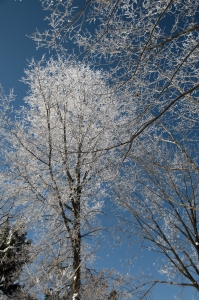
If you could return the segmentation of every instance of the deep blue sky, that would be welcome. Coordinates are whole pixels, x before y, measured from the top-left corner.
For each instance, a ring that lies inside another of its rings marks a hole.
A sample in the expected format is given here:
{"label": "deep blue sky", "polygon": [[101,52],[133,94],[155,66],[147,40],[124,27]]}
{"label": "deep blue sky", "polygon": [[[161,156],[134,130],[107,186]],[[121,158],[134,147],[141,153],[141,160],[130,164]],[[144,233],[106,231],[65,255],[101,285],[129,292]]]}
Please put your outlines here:
{"label": "deep blue sky", "polygon": [[[24,74],[24,69],[27,68],[27,60],[33,57],[38,61],[46,51],[45,49],[36,50],[34,41],[27,37],[27,35],[31,35],[36,29],[43,31],[47,28],[47,23],[44,19],[46,12],[43,11],[41,4],[39,0],[0,0],[0,83],[4,88],[5,92],[8,93],[10,88],[14,88],[15,94],[17,95],[15,107],[18,108],[23,104],[23,98],[26,94],[27,86],[19,81]],[[110,249],[104,249],[101,253],[101,259],[97,262],[101,267],[110,268],[115,268],[119,271],[128,272],[135,276],[136,274],[136,269],[144,267],[146,271],[148,267],[152,267],[156,260],[155,254],[144,251],[139,256],[137,260],[131,264],[125,264],[126,258],[132,256],[134,251],[124,247],[117,247],[112,254]],[[154,296],[154,300],[170,300],[174,294],[178,289],[162,285],[155,289]],[[191,292],[188,288],[185,300],[191,299]],[[121,267],[120,263],[123,263],[123,267]]]}
{"label": "deep blue sky", "polygon": [[35,50],[35,42],[26,35],[31,35],[35,30],[37,28],[42,31],[47,27],[47,23],[44,19],[46,12],[43,11],[41,4],[39,0],[0,0],[0,82],[4,88],[5,92],[8,93],[10,88],[14,88],[15,93],[17,96],[17,106],[22,104],[22,99],[25,95],[26,88],[28,87],[19,81],[24,74],[24,70],[27,66],[27,59],[31,59],[33,57],[39,61],[45,49]]}

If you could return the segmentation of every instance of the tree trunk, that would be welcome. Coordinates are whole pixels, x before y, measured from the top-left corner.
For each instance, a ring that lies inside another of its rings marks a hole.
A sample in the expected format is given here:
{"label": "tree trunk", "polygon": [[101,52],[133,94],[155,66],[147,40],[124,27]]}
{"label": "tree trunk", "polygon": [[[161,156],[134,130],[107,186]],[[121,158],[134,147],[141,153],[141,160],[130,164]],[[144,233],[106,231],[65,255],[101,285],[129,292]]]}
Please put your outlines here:
{"label": "tree trunk", "polygon": [[73,274],[74,274],[72,286],[72,296],[73,294],[72,300],[80,300],[80,294],[81,282],[80,278],[81,272],[80,268],[81,260],[81,241],[80,222],[80,197],[77,197],[77,200],[75,201],[74,208],[74,219],[73,234],[72,238],[73,258]]}

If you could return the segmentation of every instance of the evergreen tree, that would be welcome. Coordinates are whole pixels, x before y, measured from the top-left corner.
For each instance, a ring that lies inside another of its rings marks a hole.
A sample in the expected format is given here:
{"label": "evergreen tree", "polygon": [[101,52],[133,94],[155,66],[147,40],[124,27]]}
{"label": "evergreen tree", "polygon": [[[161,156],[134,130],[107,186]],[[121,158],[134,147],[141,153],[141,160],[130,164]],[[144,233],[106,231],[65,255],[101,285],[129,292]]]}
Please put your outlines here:
{"label": "evergreen tree", "polygon": [[21,286],[19,282],[19,278],[22,271],[23,266],[30,261],[29,253],[31,241],[26,239],[27,234],[24,230],[23,226],[18,226],[18,224],[11,226],[8,219],[4,224],[5,225],[0,227],[0,290],[2,290],[4,294],[8,295],[17,296],[22,296]]}

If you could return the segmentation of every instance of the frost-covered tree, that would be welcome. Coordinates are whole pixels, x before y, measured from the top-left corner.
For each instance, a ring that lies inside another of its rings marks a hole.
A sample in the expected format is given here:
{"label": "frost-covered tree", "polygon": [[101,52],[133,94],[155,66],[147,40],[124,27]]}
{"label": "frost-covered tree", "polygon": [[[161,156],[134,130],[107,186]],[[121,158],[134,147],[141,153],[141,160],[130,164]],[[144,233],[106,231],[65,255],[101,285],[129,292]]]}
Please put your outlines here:
{"label": "frost-covered tree", "polygon": [[[122,145],[127,146],[120,155],[124,155],[124,162],[122,171],[119,175],[116,187],[118,203],[131,211],[135,218],[135,226],[131,232],[138,232],[146,241],[150,237],[152,242],[158,247],[162,244],[161,252],[168,258],[169,262],[165,272],[169,274],[168,267],[175,274],[187,279],[186,284],[198,288],[195,277],[190,278],[197,269],[197,261],[192,259],[192,249],[196,259],[196,240],[192,237],[190,249],[187,242],[190,237],[182,234],[187,230],[193,235],[195,231],[192,221],[197,223],[197,203],[195,199],[194,209],[192,200],[194,196],[188,193],[192,190],[197,194],[198,154],[197,148],[198,140],[198,58],[199,35],[198,10],[198,1],[176,0],[145,1],[113,0],[103,1],[99,0],[71,1],[60,1],[42,0],[43,8],[51,10],[51,15],[48,19],[51,28],[43,34],[37,32],[33,36],[38,45],[64,52],[69,38],[80,48],[79,56],[85,61],[90,60],[95,66],[105,66],[109,71],[109,82],[114,90],[124,94],[129,93],[129,97],[125,99],[130,106],[126,112],[132,109],[134,103],[136,110],[136,120],[129,118],[123,131],[127,132],[124,140],[115,139],[110,148],[118,147]],[[182,232],[176,235],[176,243],[172,244],[174,240],[168,238],[170,231]],[[184,216],[185,222],[181,223],[177,211]],[[169,219],[172,215],[176,217],[170,221],[164,218],[168,213]],[[154,229],[156,220],[158,220],[159,232]],[[179,245],[181,237],[187,248],[183,248],[182,244]],[[162,240],[164,233],[169,244]],[[159,234],[161,243],[157,244]],[[127,229],[123,222],[122,229]],[[196,213],[192,219],[192,211]],[[178,284],[182,284],[183,280],[179,280]],[[120,210],[120,219],[123,217]]]}
{"label": "frost-covered tree", "polygon": [[[67,42],[72,40],[81,50],[75,54],[80,55],[81,59],[92,61],[92,64],[104,66],[110,70],[110,80],[116,90],[120,90],[124,93],[131,90],[130,102],[134,101],[139,108],[139,116],[136,127],[131,126],[131,136],[125,141],[130,147],[138,136],[164,115],[171,112],[175,114],[184,99],[187,99],[188,106],[194,104],[198,105],[197,96],[192,93],[199,88],[198,79],[198,48],[199,42],[198,1],[176,0],[147,0],[143,1],[125,0],[87,0],[83,1],[67,0],[42,0],[43,7],[52,13],[48,18],[50,27],[44,34],[37,32],[33,36],[39,47],[44,46],[48,48],[63,51],[67,50]],[[116,142],[112,145],[117,146],[121,144]]]}
{"label": "frost-covered tree", "polygon": [[[115,163],[120,161],[120,155],[114,150],[106,151],[115,139],[122,139],[122,129],[119,134],[118,124],[125,124],[125,117],[121,112],[125,105],[125,96],[122,96],[120,101],[115,93],[104,81],[106,74],[99,71],[94,71],[80,63],[73,63],[60,57],[56,60],[36,62],[32,61],[23,81],[29,85],[28,95],[25,99],[26,104],[16,115],[15,121],[6,135],[10,149],[7,153],[3,184],[7,182],[12,183],[7,190],[7,197],[15,196],[15,206],[23,215],[32,230],[34,238],[35,259],[34,263],[27,273],[31,282],[30,287],[35,286],[44,292],[52,289],[54,293],[59,293],[60,297],[70,294],[73,300],[79,300],[84,291],[86,272],[93,260],[98,243],[97,238],[100,234],[102,228],[96,216],[102,212],[103,203],[106,192],[106,182],[112,179],[114,175],[111,171]],[[134,111],[133,107],[130,111]]]}
{"label": "frost-covered tree", "polygon": [[115,195],[114,197],[117,204],[130,214],[118,214],[119,225],[122,235],[128,237],[132,241],[137,236],[143,247],[149,251],[155,251],[158,261],[154,261],[154,265],[163,276],[156,277],[150,282],[155,285],[159,283],[179,286],[183,288],[186,287],[191,287],[199,291],[199,284],[198,280],[199,270],[199,235],[198,231],[199,213],[199,195],[198,176],[199,168],[197,140],[197,128],[190,134],[189,141],[184,134],[184,146],[180,139],[179,134],[175,136],[171,134],[168,128],[164,127],[164,131],[157,136],[157,140],[151,140],[147,147],[140,152],[129,153],[129,160],[123,165],[122,176],[118,176],[118,180],[114,187]]}

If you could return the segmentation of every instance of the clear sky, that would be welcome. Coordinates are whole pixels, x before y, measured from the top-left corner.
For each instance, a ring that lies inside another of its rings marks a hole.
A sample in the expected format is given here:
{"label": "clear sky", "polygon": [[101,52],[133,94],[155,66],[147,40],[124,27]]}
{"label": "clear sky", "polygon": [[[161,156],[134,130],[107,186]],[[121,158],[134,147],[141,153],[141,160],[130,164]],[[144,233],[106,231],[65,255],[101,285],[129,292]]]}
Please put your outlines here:
{"label": "clear sky", "polygon": [[33,57],[38,60],[39,60],[44,52],[44,49],[36,51],[35,48],[35,42],[26,36],[31,35],[35,30],[37,28],[42,31],[47,27],[47,22],[43,20],[46,13],[43,10],[39,0],[0,0],[0,82],[4,88],[5,92],[8,93],[10,88],[14,88],[15,93],[17,96],[17,106],[21,104],[27,88],[24,84],[19,81],[24,74],[24,70],[27,66],[27,60]]}
{"label": "clear sky", "polygon": [[[0,82],[4,88],[6,93],[8,93],[10,88],[14,88],[15,94],[17,95],[15,107],[19,108],[20,105],[23,105],[23,98],[26,94],[27,87],[19,81],[24,74],[24,70],[27,66],[27,60],[33,57],[38,61],[46,51],[45,49],[36,50],[34,41],[27,37],[27,35],[31,35],[36,29],[43,31],[47,28],[47,23],[44,19],[46,12],[43,11],[41,4],[39,0],[0,0]],[[124,247],[125,246],[116,248],[112,254],[110,249],[104,248],[100,255],[102,256],[97,262],[101,267],[110,268],[115,268],[119,271],[130,272],[132,275],[136,275],[136,269],[144,267],[147,272],[147,267],[155,268],[156,258],[154,253],[144,251],[140,253],[138,259],[130,265],[125,263],[127,257],[133,256],[134,251]],[[167,300],[174,299],[173,296],[180,289],[162,285],[155,289],[154,294],[154,300]],[[188,289],[185,295],[185,300],[195,299],[192,296],[191,291]]]}

